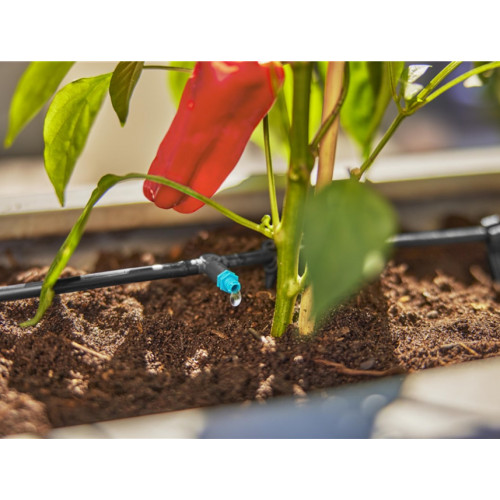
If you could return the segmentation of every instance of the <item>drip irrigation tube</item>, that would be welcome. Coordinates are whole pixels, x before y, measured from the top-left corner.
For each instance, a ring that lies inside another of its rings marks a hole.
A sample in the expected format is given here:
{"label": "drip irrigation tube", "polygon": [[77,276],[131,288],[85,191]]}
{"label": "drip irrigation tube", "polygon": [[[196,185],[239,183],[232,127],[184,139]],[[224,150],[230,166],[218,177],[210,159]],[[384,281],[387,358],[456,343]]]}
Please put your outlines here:
{"label": "drip irrigation tube", "polygon": [[[54,293],[59,294],[152,280],[181,277],[205,273],[223,291],[233,295],[239,293],[241,287],[237,276],[229,268],[251,265],[263,265],[265,272],[265,284],[268,289],[275,283],[277,265],[275,247],[271,240],[265,242],[259,250],[223,256],[212,254],[205,254],[196,259],[171,263],[109,271],[59,279],[54,286]],[[396,247],[402,247],[474,242],[486,242],[492,275],[496,281],[500,281],[500,216],[490,216],[481,220],[482,226],[475,227],[406,233],[397,235],[389,241]],[[43,282],[26,283],[0,287],[0,302],[39,297]]]}
{"label": "drip irrigation tube", "polygon": [[486,243],[491,272],[494,280],[500,282],[500,217],[496,215],[492,215],[481,219],[481,226],[440,230],[408,233],[397,235],[390,242],[398,247],[422,246],[460,243],[481,242]]}
{"label": "drip irrigation tube", "polygon": [[[220,256],[213,254],[205,254],[196,259],[187,260],[171,263],[115,270],[89,274],[59,279],[54,286],[54,293],[60,294],[138,282],[181,277],[199,274],[206,274],[224,291],[228,293],[237,293],[240,289],[237,276],[232,273],[228,275],[228,268],[233,267],[251,265],[263,265],[266,272],[266,286],[271,287],[273,283],[276,256],[270,241],[264,243],[261,249],[256,251]],[[38,297],[41,291],[42,282],[26,283],[0,287],[0,301],[8,301]],[[232,274],[235,278],[231,279]]]}

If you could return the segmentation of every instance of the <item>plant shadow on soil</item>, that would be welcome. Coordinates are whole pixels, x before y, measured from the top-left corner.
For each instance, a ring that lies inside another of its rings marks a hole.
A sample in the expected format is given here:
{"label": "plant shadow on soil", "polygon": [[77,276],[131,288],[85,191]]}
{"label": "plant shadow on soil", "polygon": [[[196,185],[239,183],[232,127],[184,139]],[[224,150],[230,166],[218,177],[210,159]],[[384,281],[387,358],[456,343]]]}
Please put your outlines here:
{"label": "plant shadow on soil", "polygon": [[[24,330],[16,325],[35,313],[36,298],[0,305],[0,408],[7,416],[0,425],[0,435],[29,431],[44,434],[49,428],[180,409],[267,399],[278,395],[292,395],[302,401],[309,392],[389,375],[498,355],[500,344],[498,329],[498,287],[489,279],[485,250],[480,244],[399,250],[378,281],[366,286],[356,297],[333,312],[313,339],[299,339],[292,326],[280,340],[269,337],[275,291],[263,289],[264,273],[261,268],[242,268],[237,271],[243,286],[243,302],[235,309],[205,276],[127,285],[56,297],[55,303],[39,326]],[[168,255],[154,256],[146,252],[129,255],[101,253],[94,271],[192,258],[208,252],[224,254],[259,249],[262,239],[240,228],[226,228],[208,233],[202,232],[182,248],[173,248]],[[45,269],[17,271],[10,281],[39,280]]]}

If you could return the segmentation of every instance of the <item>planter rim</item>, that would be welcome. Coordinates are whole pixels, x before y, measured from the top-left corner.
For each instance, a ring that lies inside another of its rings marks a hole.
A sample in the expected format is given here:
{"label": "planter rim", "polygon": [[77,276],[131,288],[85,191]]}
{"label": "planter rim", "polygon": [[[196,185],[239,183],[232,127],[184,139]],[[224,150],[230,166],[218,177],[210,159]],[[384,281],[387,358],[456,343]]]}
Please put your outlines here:
{"label": "planter rim", "polygon": [[[486,147],[388,156],[382,157],[370,172],[368,179],[379,191],[393,202],[406,204],[420,200],[445,200],[450,197],[466,195],[471,192],[478,193],[477,198],[496,198],[500,190],[500,147]],[[82,185],[68,188],[66,206],[61,209],[53,192],[27,194],[23,196],[4,195],[0,201],[0,240],[41,237],[65,234],[69,231],[93,189],[95,185]],[[88,223],[87,231],[104,231],[142,228],[146,219],[149,227],[177,226],[215,222],[227,219],[209,207],[204,207],[188,217],[171,210],[160,210],[142,196],[141,181],[130,181],[114,187],[99,201]],[[260,218],[269,205],[265,175],[259,174],[256,178],[246,177],[239,173],[228,179],[215,199],[232,210],[250,218]],[[349,161],[340,159],[336,167],[335,179],[348,178]],[[283,166],[276,169],[278,174],[283,172]]]}

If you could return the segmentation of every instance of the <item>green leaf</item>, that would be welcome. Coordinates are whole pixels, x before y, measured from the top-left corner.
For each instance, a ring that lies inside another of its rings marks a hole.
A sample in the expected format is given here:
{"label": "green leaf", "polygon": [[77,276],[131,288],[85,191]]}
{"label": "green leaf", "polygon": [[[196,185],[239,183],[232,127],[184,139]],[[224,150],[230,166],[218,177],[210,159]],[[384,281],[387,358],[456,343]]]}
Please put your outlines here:
{"label": "green leaf", "polygon": [[141,75],[144,64],[144,62],[119,62],[112,75],[109,87],[110,96],[113,107],[117,114],[122,126],[124,126],[129,112],[129,103],[135,87]]}
{"label": "green leaf", "polygon": [[355,141],[360,146],[364,159],[369,156],[374,138],[391,98],[391,88],[386,62],[367,62],[359,61],[349,63],[350,74],[349,89],[340,114],[342,127]]}
{"label": "green leaf", "polygon": [[55,256],[42,285],[38,308],[33,318],[20,325],[25,327],[36,325],[42,318],[54,299],[54,287],[58,279],[77,247],[83,235],[84,230],[92,210],[101,197],[111,188],[118,183],[130,180],[149,180],[178,190],[211,206],[236,222],[242,223],[244,219],[231,212],[219,204],[188,187],[162,177],[137,173],[130,173],[122,176],[107,174],[100,179],[81,214]]}
{"label": "green leaf", "polygon": [[61,204],[64,205],[64,192],[74,169],[75,164],[85,145],[90,129],[101,106],[109,87],[111,73],[89,78],[85,78],[72,82],[61,89],[54,98],[47,112],[44,125],[44,135],[45,147],[44,151],[45,167]]}
{"label": "green leaf", "polygon": [[58,279],[74,252],[80,241],[90,214],[94,206],[107,190],[121,180],[121,177],[113,175],[107,175],[101,178],[93,192],[83,211],[54,258],[52,263],[43,282],[38,307],[35,316],[31,319],[21,324],[22,327],[34,326],[40,321],[51,304],[54,297],[54,287]]}
{"label": "green leaf", "polygon": [[[191,74],[184,72],[176,70],[177,71],[168,71],[167,74],[168,82],[172,96],[177,107],[178,106],[186,83]],[[175,66],[183,68],[194,68],[196,62],[192,61],[178,61],[174,62],[171,62],[171,66]]]}
{"label": "green leaf", "polygon": [[396,229],[396,218],[392,207],[370,187],[353,179],[332,182],[311,199],[305,214],[304,251],[313,291],[313,300],[314,314],[320,317],[354,293],[367,280],[374,278],[382,269],[389,251],[388,238],[394,234]]}
{"label": "green leaf", "polygon": [[6,148],[10,147],[21,130],[34,118],[56,91],[61,82],[74,63],[75,62],[31,62],[23,74],[20,79],[12,99],[9,115],[9,123],[8,132],[5,139],[4,144]]}

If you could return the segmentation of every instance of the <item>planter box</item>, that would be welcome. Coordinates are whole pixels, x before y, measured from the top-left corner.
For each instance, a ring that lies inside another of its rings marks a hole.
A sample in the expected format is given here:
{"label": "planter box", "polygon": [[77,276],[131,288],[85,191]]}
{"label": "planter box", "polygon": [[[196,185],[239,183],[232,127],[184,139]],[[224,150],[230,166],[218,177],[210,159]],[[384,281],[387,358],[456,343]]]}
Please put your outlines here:
{"label": "planter box", "polygon": [[[308,394],[307,400],[285,397],[243,407],[230,405],[218,408],[188,410],[88,425],[55,429],[48,435],[55,438],[74,437],[495,437],[500,436],[500,398],[493,382],[500,374],[500,359],[490,359],[448,368],[439,368],[405,376],[399,376]],[[405,163],[403,158],[387,160],[372,176],[377,188],[393,202],[406,230],[435,229],[450,214],[470,221],[492,213],[500,213],[500,177],[496,149],[492,151],[423,155]],[[222,218],[207,206],[189,218],[170,211],[162,211],[131,195],[131,184],[111,192],[91,217],[86,236],[70,264],[84,269],[100,250],[122,249],[156,251],[185,240],[203,227],[212,227],[221,224]],[[0,253],[6,262],[12,254],[21,263],[49,263],[91,189],[82,189],[81,193],[67,193],[74,206],[58,211],[42,196],[37,200],[21,199],[14,208],[11,200],[4,199],[0,225]],[[267,194],[257,183],[252,187],[247,185],[220,193],[218,200],[233,210],[255,219],[261,218],[268,205]],[[412,164],[421,161],[435,173],[434,178],[416,176]],[[481,173],[468,174],[464,171],[478,154],[482,162]],[[453,165],[440,171],[436,165]]]}

